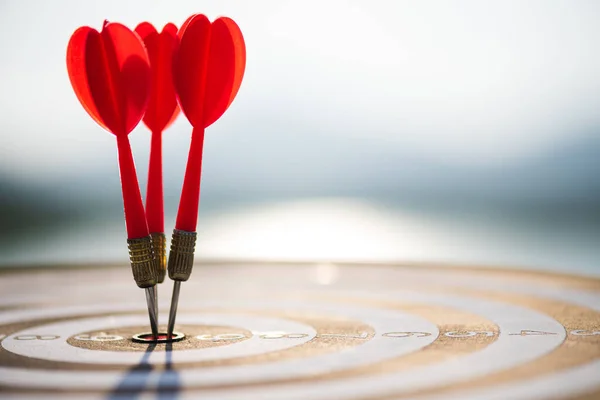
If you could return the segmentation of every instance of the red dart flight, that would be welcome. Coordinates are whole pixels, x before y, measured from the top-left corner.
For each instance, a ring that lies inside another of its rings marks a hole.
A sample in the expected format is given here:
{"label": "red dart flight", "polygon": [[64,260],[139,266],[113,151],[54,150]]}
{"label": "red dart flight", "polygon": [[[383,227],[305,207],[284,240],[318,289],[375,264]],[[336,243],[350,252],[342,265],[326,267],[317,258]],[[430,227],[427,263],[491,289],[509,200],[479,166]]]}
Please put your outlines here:
{"label": "red dart flight", "polygon": [[129,141],[128,134],[137,126],[145,112],[149,97],[150,66],[148,56],[144,47],[138,36],[122,24],[105,22],[101,33],[90,27],[82,27],[76,30],[69,41],[67,52],[67,69],[72,86],[83,107],[98,124],[116,136],[128,239],[141,238],[149,235],[147,224]]}
{"label": "red dart flight", "polygon": [[239,90],[245,70],[246,52],[244,40],[240,29],[232,19],[225,17],[218,18],[212,23],[203,14],[196,14],[186,20],[179,32],[180,44],[174,63],[174,81],[179,103],[183,113],[193,126],[192,139],[176,223],[176,229],[193,233],[196,229],[199,201],[202,157],[205,128],[219,119],[231,104]]}
{"label": "red dart flight", "polygon": [[171,23],[167,24],[160,33],[149,22],[144,22],[135,27],[135,32],[139,35],[146,47],[150,61],[151,73],[150,95],[147,109],[143,119],[144,124],[149,128],[152,133],[148,183],[146,201],[146,213],[150,232],[164,232],[163,184],[162,173],[162,132],[174,122],[179,113],[175,89],[173,82],[172,66],[179,41],[177,34],[177,27]]}

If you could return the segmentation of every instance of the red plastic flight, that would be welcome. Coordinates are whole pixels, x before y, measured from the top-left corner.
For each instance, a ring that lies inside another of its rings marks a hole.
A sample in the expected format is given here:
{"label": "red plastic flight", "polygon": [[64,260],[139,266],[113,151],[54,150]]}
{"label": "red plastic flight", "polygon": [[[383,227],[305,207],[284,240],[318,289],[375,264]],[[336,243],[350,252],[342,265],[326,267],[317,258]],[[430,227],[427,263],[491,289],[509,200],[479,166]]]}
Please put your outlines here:
{"label": "red plastic flight", "polygon": [[121,180],[128,239],[147,237],[149,233],[128,135],[138,124],[144,115],[148,101],[150,81],[150,66],[147,53],[138,36],[122,24],[105,22],[101,33],[90,27],[81,27],[74,32],[69,42],[67,50],[67,69],[72,86],[83,107],[98,124],[116,136],[118,149]]}
{"label": "red plastic flight", "polygon": [[181,110],[193,126],[192,138],[176,223],[176,229],[191,232],[196,230],[199,200],[203,145],[205,128],[209,126],[222,116],[234,99],[240,87],[245,70],[246,54],[244,39],[240,29],[232,19],[222,16],[211,23],[206,16],[197,13],[186,20],[179,32],[180,42],[173,68],[175,86]]}
{"label": "red plastic flight", "polygon": [[144,124],[150,129],[152,135],[146,198],[146,216],[150,233],[164,233],[164,212],[162,162],[162,132],[174,122],[180,111],[178,106],[175,89],[173,82],[173,73],[172,68],[179,41],[177,34],[177,27],[171,23],[165,25],[160,34],[151,23],[143,22],[136,27],[135,31],[140,37],[145,45],[149,58],[151,70],[150,96],[147,109],[143,119]]}

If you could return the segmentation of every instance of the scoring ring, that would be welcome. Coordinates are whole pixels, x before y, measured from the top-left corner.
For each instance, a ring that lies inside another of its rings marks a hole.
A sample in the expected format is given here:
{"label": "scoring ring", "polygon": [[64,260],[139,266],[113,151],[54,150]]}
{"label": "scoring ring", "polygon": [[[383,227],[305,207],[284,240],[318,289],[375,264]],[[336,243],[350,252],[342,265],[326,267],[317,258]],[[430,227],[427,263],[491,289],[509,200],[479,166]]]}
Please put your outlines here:
{"label": "scoring ring", "polygon": [[154,337],[153,332],[145,332],[143,333],[139,333],[132,336],[132,341],[139,343],[145,343],[149,344],[156,343],[169,343],[181,341],[185,338],[185,334],[178,332],[173,332],[170,338],[167,332],[159,332],[158,337]]}

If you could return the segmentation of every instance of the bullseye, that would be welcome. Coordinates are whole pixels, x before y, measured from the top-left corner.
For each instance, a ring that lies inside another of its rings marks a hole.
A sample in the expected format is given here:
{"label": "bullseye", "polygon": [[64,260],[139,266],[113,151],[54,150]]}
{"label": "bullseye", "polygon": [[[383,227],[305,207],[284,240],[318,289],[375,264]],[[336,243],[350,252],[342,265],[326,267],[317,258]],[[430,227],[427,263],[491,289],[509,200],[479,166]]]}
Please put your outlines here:
{"label": "bullseye", "polygon": [[140,333],[132,336],[132,341],[140,343],[149,343],[147,344],[156,343],[169,343],[181,341],[185,338],[185,334],[179,332],[175,332],[171,335],[169,335],[165,332],[159,332],[158,336],[154,336],[151,331],[144,333]]}

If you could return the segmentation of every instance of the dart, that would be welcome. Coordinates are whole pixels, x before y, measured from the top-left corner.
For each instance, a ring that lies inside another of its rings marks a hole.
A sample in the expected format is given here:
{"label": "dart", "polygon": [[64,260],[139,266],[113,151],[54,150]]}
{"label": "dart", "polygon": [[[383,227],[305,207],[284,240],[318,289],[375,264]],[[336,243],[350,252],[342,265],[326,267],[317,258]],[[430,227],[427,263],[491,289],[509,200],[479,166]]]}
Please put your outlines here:
{"label": "dart", "polygon": [[175,323],[181,283],[188,280],[193,268],[200,190],[201,174],[205,129],[219,119],[228,108],[238,93],[244,73],[246,61],[246,51],[243,36],[237,24],[231,18],[221,17],[211,23],[207,17],[201,14],[196,14],[189,17],[182,26],[179,32],[180,42],[178,50],[174,59],[173,70],[174,83],[180,108],[193,127],[190,147],[175,227],[172,236],[168,265],[168,273],[174,284],[168,323],[168,336],[172,334]]}
{"label": "dart", "polygon": [[157,324],[155,286],[157,281],[155,259],[128,135],[139,123],[146,110],[149,94],[150,66],[148,56],[144,46],[137,35],[122,24],[105,21],[101,33],[90,27],[80,27],[71,36],[67,49],[67,68],[71,84],[78,99],[89,115],[102,127],[115,135],[117,143],[118,161],[122,190],[129,254],[134,279],[139,287],[145,289],[152,333],[156,337],[158,333]]}
{"label": "dart", "polygon": [[[179,42],[177,34],[177,27],[171,23],[166,24],[160,34],[150,22],[142,22],[135,29],[145,46],[149,57],[151,78],[148,106],[142,121],[151,132],[151,145],[146,196],[146,217],[152,241],[157,263],[157,283],[163,283],[166,272],[166,239],[164,231],[164,208],[162,162],[162,134],[177,118],[179,111],[172,75],[173,58]],[[159,289],[155,289],[156,294]]]}

